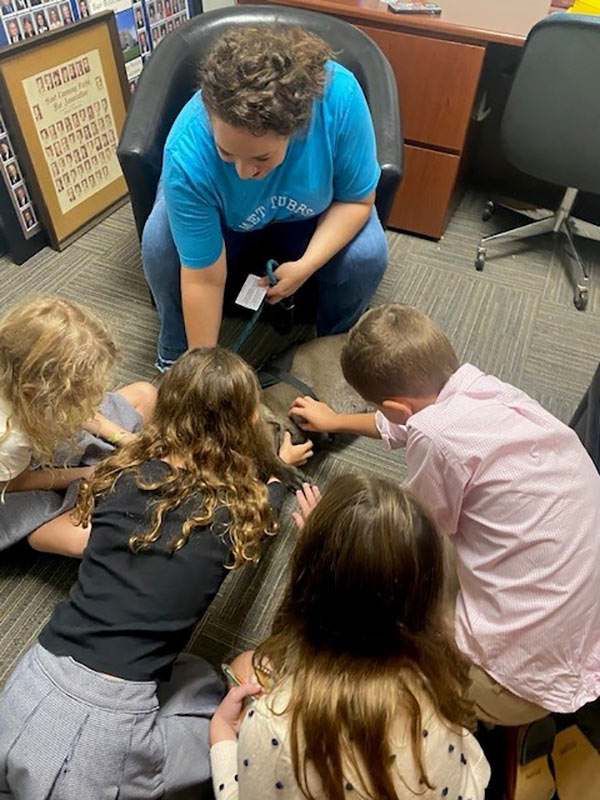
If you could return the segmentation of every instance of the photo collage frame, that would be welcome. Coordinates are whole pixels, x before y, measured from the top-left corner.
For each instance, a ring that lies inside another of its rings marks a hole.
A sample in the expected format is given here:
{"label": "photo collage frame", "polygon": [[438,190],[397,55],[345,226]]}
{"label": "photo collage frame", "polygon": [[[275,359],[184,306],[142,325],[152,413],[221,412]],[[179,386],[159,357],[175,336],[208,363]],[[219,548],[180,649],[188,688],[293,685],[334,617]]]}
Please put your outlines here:
{"label": "photo collage frame", "polygon": [[22,170],[15,152],[14,145],[8,132],[4,118],[0,112],[0,161],[2,176],[9,196],[24,237],[28,239],[38,233],[41,229],[35,208],[31,200],[30,192],[24,179]]}

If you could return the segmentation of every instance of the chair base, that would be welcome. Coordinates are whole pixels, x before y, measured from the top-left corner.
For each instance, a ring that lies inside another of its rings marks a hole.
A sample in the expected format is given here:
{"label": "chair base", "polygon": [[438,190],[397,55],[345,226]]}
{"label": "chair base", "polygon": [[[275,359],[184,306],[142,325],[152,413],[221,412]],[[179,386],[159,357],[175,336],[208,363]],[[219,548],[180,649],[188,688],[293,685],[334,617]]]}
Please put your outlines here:
{"label": "chair base", "polygon": [[[571,211],[578,193],[577,189],[567,188],[558,210],[554,213],[544,209],[522,209],[503,204],[498,204],[529,217],[535,220],[527,225],[482,238],[479,244],[475,264],[476,269],[480,271],[484,268],[488,244],[494,242],[507,242],[521,240],[546,233],[552,233],[561,237],[565,245],[565,250],[569,258],[571,277],[574,287],[574,305],[579,310],[583,310],[587,307],[589,292],[589,274],[575,246],[574,236],[578,235],[600,240],[600,227],[585,222],[571,216]],[[483,220],[490,218],[495,208],[495,204],[489,201],[483,214]]]}

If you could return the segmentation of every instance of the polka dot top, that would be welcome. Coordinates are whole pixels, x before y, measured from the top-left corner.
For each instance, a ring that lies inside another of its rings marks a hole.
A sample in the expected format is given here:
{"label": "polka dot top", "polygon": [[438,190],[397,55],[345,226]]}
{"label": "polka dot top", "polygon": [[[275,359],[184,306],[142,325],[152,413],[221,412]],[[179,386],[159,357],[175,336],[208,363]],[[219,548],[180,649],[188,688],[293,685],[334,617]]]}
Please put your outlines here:
{"label": "polka dot top", "polygon": [[[283,687],[272,694],[261,698],[250,706],[241,728],[238,742],[224,741],[213,746],[210,753],[215,799],[221,800],[306,800],[295,779],[289,744],[288,716],[281,713],[287,704],[289,692]],[[422,747],[424,766],[433,790],[427,787],[412,760],[409,728],[400,720],[394,731],[392,746],[398,796],[402,800],[453,800],[482,800],[490,775],[490,768],[477,741],[466,731],[455,730],[434,713],[427,700],[421,703],[424,721]],[[360,792],[357,778],[349,768],[343,778],[345,794],[348,800],[360,800],[365,796]],[[309,786],[317,800],[327,800],[320,787],[318,776],[309,768]]]}

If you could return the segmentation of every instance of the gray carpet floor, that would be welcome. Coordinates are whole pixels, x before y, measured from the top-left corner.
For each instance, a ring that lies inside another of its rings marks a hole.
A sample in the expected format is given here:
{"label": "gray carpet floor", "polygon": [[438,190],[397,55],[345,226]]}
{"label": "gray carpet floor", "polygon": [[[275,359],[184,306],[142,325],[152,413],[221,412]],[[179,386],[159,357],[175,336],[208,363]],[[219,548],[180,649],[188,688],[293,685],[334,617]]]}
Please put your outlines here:
{"label": "gray carpet floor", "polygon": [[[507,245],[490,252],[485,271],[477,274],[473,266],[477,240],[484,232],[520,224],[511,212],[498,213],[490,223],[481,222],[482,197],[468,192],[440,243],[390,232],[389,267],[374,302],[398,301],[413,304],[428,312],[448,333],[460,357],[524,389],[562,420],[568,420],[589,383],[600,356],[600,243],[582,241],[581,252],[592,271],[592,288],[587,312],[576,312],[561,253],[550,239],[538,239],[526,244]],[[139,247],[129,206],[125,206],[60,254],[46,249],[20,267],[0,258],[3,289],[0,312],[22,297],[36,293],[56,293],[90,305],[108,320],[121,344],[124,359],[116,377],[120,384],[139,379],[152,379],[157,323],[141,270]],[[268,633],[272,614],[280,598],[295,537],[290,517],[291,499],[285,505],[282,531],[269,545],[260,564],[229,575],[220,592],[190,642],[190,648],[217,664],[229,653],[253,646]],[[37,555],[22,545],[0,555],[0,684],[6,677],[21,654],[33,641],[57,602],[67,594],[78,565],[64,558]],[[401,478],[404,467],[401,454],[391,454],[373,440],[347,440],[316,456],[307,472],[322,486],[330,477],[348,471],[370,471]],[[258,327],[243,352],[253,363],[282,344],[270,330]],[[224,325],[222,342],[232,342],[239,322]]]}

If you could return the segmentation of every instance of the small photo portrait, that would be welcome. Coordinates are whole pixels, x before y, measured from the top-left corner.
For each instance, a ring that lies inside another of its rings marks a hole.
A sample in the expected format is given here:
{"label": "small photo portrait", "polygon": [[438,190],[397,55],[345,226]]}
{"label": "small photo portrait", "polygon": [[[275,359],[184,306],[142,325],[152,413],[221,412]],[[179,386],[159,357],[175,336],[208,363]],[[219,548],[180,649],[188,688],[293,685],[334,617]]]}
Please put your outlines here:
{"label": "small photo portrait", "polygon": [[92,155],[91,159],[93,168],[98,166],[98,156],[96,155]]}
{"label": "small photo portrait", "polygon": [[16,9],[13,0],[0,0],[0,4],[1,10],[3,15],[7,15],[15,13]]}
{"label": "small photo portrait", "polygon": [[97,116],[101,115],[100,114],[100,102],[98,101],[94,101],[93,106],[94,114]]}
{"label": "small photo portrait", "polygon": [[41,121],[43,117],[42,118],[42,113],[39,105],[35,103],[32,107],[32,111],[34,119],[37,121]]}
{"label": "small photo portrait", "polygon": [[13,157],[12,149],[7,139],[2,139],[0,142],[0,157],[4,163]]}
{"label": "small photo portrait", "polygon": [[72,153],[68,152],[66,155],[66,167],[70,169],[72,167],[73,163],[73,157]]}
{"label": "small photo portrait", "polygon": [[101,148],[103,147],[102,142],[100,136],[98,136],[95,140],[95,144],[96,152],[98,152],[103,149]]}
{"label": "small photo portrait", "polygon": [[50,145],[43,148],[45,149],[46,157],[51,160],[54,156],[53,147]]}
{"label": "small photo portrait", "polygon": [[52,173],[56,178],[59,174],[58,163],[53,161],[50,165],[50,168]]}
{"label": "small photo portrait", "polygon": [[86,112],[85,108],[83,108],[79,110],[79,120],[82,125],[86,120]]}
{"label": "small photo portrait", "polygon": [[76,133],[77,143],[82,143],[83,141],[83,130],[81,127],[77,129]]}
{"label": "small photo portrait", "polygon": [[58,87],[62,85],[62,79],[61,79],[59,70],[54,70],[53,73],[53,82],[55,87]]}
{"label": "small photo portrait", "polygon": [[78,183],[76,183],[74,187],[76,197],[79,197],[81,194],[81,185]]}
{"label": "small photo portrait", "polygon": [[150,2],[147,6],[148,14],[150,20],[152,23],[155,19],[156,14],[154,2]]}
{"label": "small photo portrait", "polygon": [[89,60],[87,56],[84,56],[82,60],[83,67],[84,73],[89,73],[90,71]]}
{"label": "small photo portrait", "polygon": [[68,148],[68,141],[66,136],[64,136],[60,141],[63,149],[65,152]]}
{"label": "small photo portrait", "polygon": [[[34,19],[37,30],[39,34],[47,32],[49,28],[48,20],[43,10],[38,10],[40,11],[35,12]],[[52,84],[48,85],[48,74],[44,78],[46,89],[52,88]]]}
{"label": "small photo portrait", "polygon": [[6,167],[7,174],[11,185],[15,185],[21,181],[21,176],[17,166],[14,162],[10,162]]}
{"label": "small photo portrait", "polygon": [[59,193],[64,191],[64,186],[62,178],[59,175],[56,180],[56,187]]}
{"label": "small photo portrait", "polygon": [[64,171],[64,170],[66,166],[65,158],[61,156],[59,159],[58,163],[59,169],[61,172]]}
{"label": "small photo portrait", "polygon": [[27,39],[35,37],[37,33],[35,29],[32,16],[29,14],[20,16],[22,32],[23,30],[23,37]]}
{"label": "small photo portrait", "polygon": [[71,181],[70,177],[69,172],[66,172],[63,177],[63,180],[66,187],[68,187],[71,185]]}
{"label": "small photo portrait", "polygon": [[67,133],[71,132],[73,129],[71,118],[67,116],[64,121],[65,129]]}
{"label": "small photo portrait", "polygon": [[105,162],[106,160],[106,152],[104,151],[102,151],[99,153],[99,157],[101,162]]}
{"label": "small photo portrait", "polygon": [[79,149],[75,149],[73,152],[74,162],[77,164],[79,164],[81,160],[80,151]]}
{"label": "small photo portrait", "polygon": [[22,216],[25,227],[29,230],[31,228],[36,224],[36,220],[30,207],[26,207],[21,212]]}
{"label": "small photo portrait", "polygon": [[47,72],[49,73],[45,73],[44,78],[44,82],[46,90],[47,91],[53,90],[54,86],[53,81],[51,73]]}
{"label": "small photo portrait", "polygon": [[27,9],[27,3],[23,0],[13,0],[13,4],[14,4],[17,11],[23,11]]}
{"label": "small photo portrait", "polygon": [[102,167],[102,174],[104,178],[108,178],[109,173],[108,166],[107,167],[106,165]]}
{"label": "small photo portrait", "polygon": [[80,147],[80,151],[82,159],[84,159],[88,158],[88,149],[86,144],[84,144]]}
{"label": "small photo portrait", "polygon": [[83,70],[83,66],[81,60],[78,60],[75,62],[76,72],[78,76],[82,76],[84,74]]}
{"label": "small photo portrait", "polygon": [[72,147],[74,146],[75,142],[75,134],[76,133],[72,132],[68,134],[68,138],[69,146]]}
{"label": "small photo portrait", "polygon": [[152,40],[154,45],[157,45],[159,41],[159,31],[158,27],[154,27],[153,29],[152,27]]}
{"label": "small photo portrait", "polygon": [[87,0],[79,0],[79,3],[78,3],[80,18],[83,19],[90,16],[89,6],[88,8]]}
{"label": "small photo portrait", "polygon": [[[110,144],[113,145],[115,144],[115,135],[113,130],[111,128],[108,133],[108,139]],[[103,134],[104,138],[105,134]]]}
{"label": "small photo portrait", "polygon": [[81,182],[82,191],[87,192],[88,188],[88,182],[87,178],[84,177]]}
{"label": "small photo portrait", "polygon": [[83,126],[83,131],[84,137],[87,141],[90,137],[90,131],[89,124],[88,126],[87,124]]}
{"label": "small photo portrait", "polygon": [[177,14],[180,10],[179,0],[172,0],[171,4],[172,6],[173,14]]}
{"label": "small photo portrait", "polygon": [[90,127],[92,136],[96,136],[98,133],[98,127],[95,120],[90,123]]}
{"label": "small photo portrait", "polygon": [[84,172],[82,163],[81,165],[80,163],[77,168],[77,175],[79,179],[83,176]]}
{"label": "small photo portrait", "polygon": [[48,131],[51,139],[55,139],[57,134],[55,125],[56,124],[52,123],[48,126]]}
{"label": "small photo portrait", "polygon": [[135,14],[136,28],[140,29],[145,27],[142,11],[140,6],[135,7]]}
{"label": "small photo portrait", "polygon": [[140,49],[142,54],[147,53],[149,49],[145,31],[139,31],[139,41]]}
{"label": "small photo portrait", "polygon": [[105,97],[101,99],[101,103],[102,113],[106,114],[108,110],[108,101]]}
{"label": "small photo portrait", "polygon": [[64,124],[63,120],[58,120],[56,123],[56,129],[58,134],[61,135],[64,133]]}
{"label": "small photo portrait", "polygon": [[29,6],[32,7],[32,8],[41,4],[42,2],[42,0],[30,0]]}
{"label": "small photo portrait", "polygon": [[63,154],[62,148],[60,143],[57,141],[54,145],[54,150],[55,154],[57,157]]}
{"label": "small photo portrait", "polygon": [[69,79],[71,80],[75,80],[77,76],[75,66],[73,62],[72,62],[68,65],[69,73]]}
{"label": "small photo portrait", "polygon": [[87,172],[89,172],[91,168],[91,163],[89,159],[87,159],[84,163],[84,170]]}
{"label": "small photo portrait", "polygon": [[87,116],[88,120],[90,120],[94,119],[94,113],[92,105],[90,103],[87,108]]}
{"label": "small photo portrait", "polygon": [[172,18],[171,20],[170,18],[167,23],[167,31],[170,32],[172,31],[174,27]]}
{"label": "small photo portrait", "polygon": [[65,2],[60,5],[60,9],[62,20],[65,25],[73,23],[73,19],[70,6],[68,2]]}
{"label": "small photo portrait", "polygon": [[163,0],[156,0],[156,9],[157,17],[161,20],[164,16],[164,11]]}
{"label": "small photo portrait", "polygon": [[21,208],[29,204],[30,201],[24,186],[19,184],[14,190],[14,195],[18,206]]}
{"label": "small photo portrait", "polygon": [[74,127],[79,127],[80,123],[79,118],[79,116],[77,112],[73,112],[71,115],[71,120]]}
{"label": "small photo portrait", "polygon": [[70,171],[69,175],[70,173],[71,182],[74,183],[77,177],[77,173],[75,168],[74,168]]}
{"label": "small photo portrait", "polygon": [[74,202],[75,200],[75,194],[73,188],[69,188],[67,191],[68,200],[71,202]]}
{"label": "small photo portrait", "polygon": [[103,81],[101,76],[97,76],[96,75],[95,80],[96,89],[101,90],[103,86]]}
{"label": "small photo portrait", "polygon": [[63,24],[59,15],[57,6],[52,6],[48,8],[48,15],[49,29],[54,30],[60,28]]}
{"label": "small photo portrait", "polygon": [[105,123],[104,118],[100,117],[98,121],[98,126],[100,131],[104,131],[105,129]]}
{"label": "small photo portrait", "polygon": [[5,23],[6,31],[9,43],[13,44],[18,42],[22,40],[22,36],[16,19],[12,19]]}
{"label": "small photo portrait", "polygon": [[96,181],[95,178],[93,174],[90,174],[89,177],[89,185],[90,189],[95,189],[96,185]]}
{"label": "small photo portrait", "polygon": [[61,74],[62,82],[64,83],[68,83],[69,81],[69,72],[67,66],[63,66],[61,69]]}
{"label": "small photo portrait", "polygon": [[161,39],[165,37],[167,33],[166,23],[161,23],[160,28],[160,37]]}
{"label": "small photo portrait", "polygon": [[137,79],[135,79],[130,82],[129,87],[130,94],[132,94],[136,91],[135,90],[137,83]]}
{"label": "small photo portrait", "polygon": [[102,172],[99,168],[97,171],[96,169],[95,176],[96,180],[99,184],[102,180]]}

